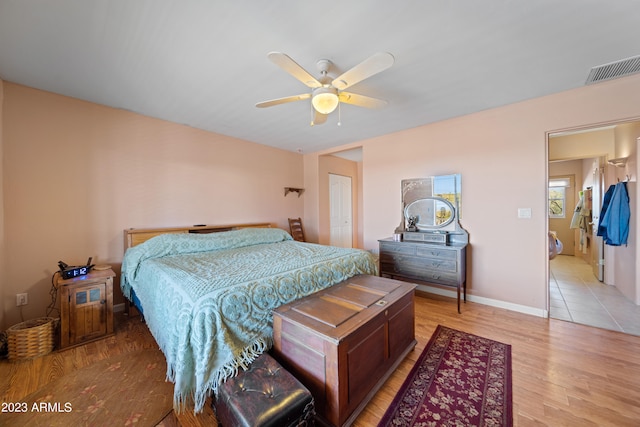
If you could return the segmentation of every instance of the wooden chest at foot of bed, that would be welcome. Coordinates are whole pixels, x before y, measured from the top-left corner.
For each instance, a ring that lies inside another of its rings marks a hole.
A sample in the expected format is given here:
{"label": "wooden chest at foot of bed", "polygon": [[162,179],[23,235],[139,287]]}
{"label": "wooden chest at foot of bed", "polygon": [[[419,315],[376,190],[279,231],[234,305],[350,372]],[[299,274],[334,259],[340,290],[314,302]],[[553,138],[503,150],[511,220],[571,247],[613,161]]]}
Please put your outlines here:
{"label": "wooden chest at foot of bed", "polygon": [[402,360],[416,345],[414,330],[414,284],[374,276],[360,275],[304,298],[282,306],[274,311],[274,356],[310,390],[315,399],[316,411],[321,421],[336,426],[350,425],[367,403]]}

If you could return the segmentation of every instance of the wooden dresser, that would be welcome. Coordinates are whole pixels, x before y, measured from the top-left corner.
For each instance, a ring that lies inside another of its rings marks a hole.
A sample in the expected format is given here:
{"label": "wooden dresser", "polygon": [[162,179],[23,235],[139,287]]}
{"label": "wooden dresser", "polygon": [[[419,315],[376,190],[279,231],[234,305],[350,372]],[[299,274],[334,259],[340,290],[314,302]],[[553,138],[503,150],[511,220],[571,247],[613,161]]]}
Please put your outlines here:
{"label": "wooden dresser", "polygon": [[460,314],[461,289],[466,302],[467,254],[470,234],[460,226],[461,178],[458,174],[401,180],[402,213],[401,223],[395,229],[393,238],[379,239],[380,276],[408,280],[420,284],[455,287],[457,291],[457,309]]}
{"label": "wooden dresser", "polygon": [[274,311],[274,342],[273,355],[309,389],[314,397],[320,421],[335,426],[350,425],[367,403],[397,366],[416,345],[414,319],[414,284],[373,276],[361,275],[304,298],[282,306]]}
{"label": "wooden dresser", "polygon": [[460,312],[461,289],[463,290],[464,298],[466,302],[466,257],[467,243],[445,245],[413,241],[395,241],[391,238],[379,240],[380,266],[380,275],[384,277],[414,280],[444,286],[457,288],[458,312]]}

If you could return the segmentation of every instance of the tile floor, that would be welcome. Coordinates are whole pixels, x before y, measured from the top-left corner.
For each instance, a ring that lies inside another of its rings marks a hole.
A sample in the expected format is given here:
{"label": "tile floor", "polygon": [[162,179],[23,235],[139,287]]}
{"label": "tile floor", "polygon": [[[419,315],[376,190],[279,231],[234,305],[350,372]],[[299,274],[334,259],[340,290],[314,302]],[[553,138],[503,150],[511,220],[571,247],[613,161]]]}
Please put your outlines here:
{"label": "tile floor", "polygon": [[580,257],[565,255],[560,255],[550,261],[550,317],[606,329],[619,331],[634,335],[640,335],[640,306],[637,306],[620,293],[615,286],[607,285],[597,280],[592,271],[590,265]]}

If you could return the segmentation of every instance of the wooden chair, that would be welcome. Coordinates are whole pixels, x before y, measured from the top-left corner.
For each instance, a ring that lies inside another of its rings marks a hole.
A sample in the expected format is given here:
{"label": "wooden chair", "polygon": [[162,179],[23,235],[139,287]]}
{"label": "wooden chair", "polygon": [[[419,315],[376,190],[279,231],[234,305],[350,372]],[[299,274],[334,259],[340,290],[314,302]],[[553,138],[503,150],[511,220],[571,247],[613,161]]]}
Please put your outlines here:
{"label": "wooden chair", "polygon": [[302,242],[306,242],[305,238],[304,231],[302,224],[301,218],[289,218],[288,221],[289,221],[290,233],[294,240]]}

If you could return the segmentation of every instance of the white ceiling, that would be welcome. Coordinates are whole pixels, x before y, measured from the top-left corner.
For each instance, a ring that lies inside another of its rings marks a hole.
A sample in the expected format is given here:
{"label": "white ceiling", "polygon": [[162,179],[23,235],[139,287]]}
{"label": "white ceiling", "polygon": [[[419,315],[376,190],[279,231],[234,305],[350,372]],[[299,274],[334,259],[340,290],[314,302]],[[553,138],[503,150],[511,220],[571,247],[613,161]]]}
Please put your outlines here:
{"label": "white ceiling", "polygon": [[[0,0],[0,79],[271,146],[308,153],[483,110],[583,86],[592,67],[640,54],[640,2],[633,0],[468,0],[446,1],[426,0],[404,1],[327,0],[316,2],[293,0]],[[317,59],[331,59],[340,74],[380,50],[392,53],[396,59],[393,67],[348,89],[352,92],[385,99],[390,103],[379,111],[348,105],[341,106],[341,125],[337,126],[337,111],[322,125],[310,127],[310,101],[301,101],[259,110],[255,105],[259,101],[305,93],[310,90],[267,59],[269,51],[283,51],[315,76]]]}

